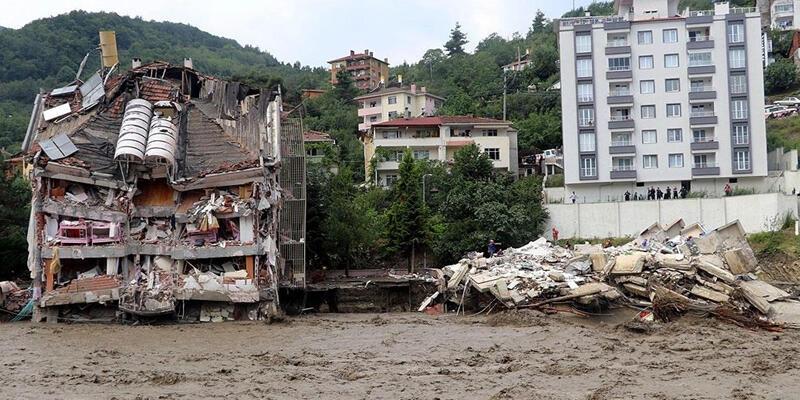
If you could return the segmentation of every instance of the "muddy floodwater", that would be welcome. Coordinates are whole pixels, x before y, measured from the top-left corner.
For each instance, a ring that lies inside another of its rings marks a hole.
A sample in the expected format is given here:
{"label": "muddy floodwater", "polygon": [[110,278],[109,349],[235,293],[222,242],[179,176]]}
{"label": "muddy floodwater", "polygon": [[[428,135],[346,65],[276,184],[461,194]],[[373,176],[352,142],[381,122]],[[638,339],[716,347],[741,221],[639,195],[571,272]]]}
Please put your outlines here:
{"label": "muddy floodwater", "polygon": [[688,317],[647,334],[629,332],[614,319],[590,320],[564,314],[545,316],[532,312],[515,312],[486,317],[429,316],[420,314],[327,314],[289,318],[281,323],[230,323],[156,326],[0,324],[0,399],[474,399],[800,399],[800,332],[788,330],[781,333],[749,330],[711,319]]}

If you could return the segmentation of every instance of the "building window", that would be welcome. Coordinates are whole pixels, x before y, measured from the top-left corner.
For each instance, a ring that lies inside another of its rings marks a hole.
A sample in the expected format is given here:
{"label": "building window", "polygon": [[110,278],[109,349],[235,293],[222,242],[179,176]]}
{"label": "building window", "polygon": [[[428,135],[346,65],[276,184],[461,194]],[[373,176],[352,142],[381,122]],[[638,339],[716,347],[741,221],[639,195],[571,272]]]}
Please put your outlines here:
{"label": "building window", "polygon": [[386,175],[384,179],[385,179],[385,186],[388,187],[392,187],[398,180],[398,176],[396,175]]}
{"label": "building window", "polygon": [[652,44],[653,42],[653,35],[652,31],[639,31],[637,34],[638,40],[638,44],[642,45],[647,44]]}
{"label": "building window", "polygon": [[588,78],[592,77],[592,59],[577,59],[576,64],[577,78]]}
{"label": "building window", "polygon": [[729,77],[730,81],[729,82],[730,90],[731,94],[741,94],[746,93],[747,89],[747,79],[746,75],[730,75]]}
{"label": "building window", "polygon": [[647,169],[651,169],[658,168],[658,160],[657,155],[643,155],[643,168]]}
{"label": "building window", "polygon": [[482,136],[487,137],[496,137],[498,132],[497,131],[496,129],[489,129],[487,130],[483,130],[482,132]]}
{"label": "building window", "polygon": [[748,109],[747,104],[747,100],[734,100],[731,102],[732,118],[735,119],[747,119]]}
{"label": "building window", "polygon": [[611,133],[611,146],[629,146],[633,145],[631,137],[632,137],[632,133]]}
{"label": "building window", "polygon": [[657,131],[655,130],[644,130],[641,132],[642,136],[642,143],[645,144],[653,144],[657,143]]}
{"label": "building window", "polygon": [[697,129],[693,130],[693,142],[696,143],[702,143],[709,142],[710,137],[707,134],[706,130],[704,129]]}
{"label": "building window", "polygon": [[698,66],[708,66],[712,65],[711,52],[702,52],[698,53],[689,53],[689,67]]}
{"label": "building window", "polygon": [[406,98],[406,102],[407,104],[411,104],[412,101],[411,96],[407,96]]}
{"label": "building window", "polygon": [[630,71],[630,57],[615,57],[608,59],[608,67],[610,71]]}
{"label": "building window", "polygon": [[391,111],[389,112],[388,113],[388,117],[390,120],[393,119],[397,119],[398,117],[398,113],[395,111]]}
{"label": "building window", "polygon": [[683,154],[669,154],[669,167],[672,168],[682,168],[684,165],[684,159]]}
{"label": "building window", "polygon": [[590,107],[581,107],[578,111],[578,117],[579,126],[585,127],[594,126],[594,109]]}
{"label": "building window", "polygon": [[633,157],[613,157],[612,160],[612,171],[629,171],[634,170],[633,163]]}
{"label": "building window", "polygon": [[596,162],[595,158],[591,157],[585,157],[581,159],[581,175],[585,177],[593,177],[597,175]]}
{"label": "building window", "polygon": [[679,55],[677,54],[666,54],[664,57],[664,64],[665,68],[678,68],[679,66]]}
{"label": "building window", "polygon": [[678,33],[677,29],[664,29],[663,32],[663,43],[677,43],[678,41]]}
{"label": "building window", "polygon": [[377,102],[376,101],[372,101],[369,103],[369,107],[375,107],[377,106]]}
{"label": "building window", "polygon": [[370,122],[377,122],[377,116],[370,116],[369,119]]}
{"label": "building window", "polygon": [[396,104],[397,102],[397,97],[395,96],[389,96],[388,99],[388,104]]}
{"label": "building window", "polygon": [[593,102],[593,85],[591,84],[582,83],[577,85],[578,101],[581,102]]}
{"label": "building window", "polygon": [[642,106],[641,107],[641,118],[644,119],[652,119],[656,117],[655,105],[644,105]]}
{"label": "building window", "polygon": [[594,133],[580,133],[579,136],[579,152],[596,152],[596,142]]}
{"label": "building window", "polygon": [[430,151],[428,150],[415,150],[414,149],[413,154],[414,159],[421,160],[429,160],[430,158]]}
{"label": "building window", "polygon": [[674,128],[672,129],[668,129],[667,132],[668,135],[667,140],[668,142],[675,143],[682,142],[682,129],[678,128]]}
{"label": "building window", "polygon": [[490,160],[500,160],[500,149],[498,148],[488,148],[484,150]]}
{"label": "building window", "polygon": [[745,68],[746,66],[745,49],[730,49],[728,54],[729,64],[729,68]]}
{"label": "building window", "polygon": [[774,5],[774,13],[792,13],[793,11],[793,2],[787,2],[785,3],[779,3]]}
{"label": "building window", "polygon": [[653,80],[642,80],[644,81],[640,81],[640,93],[643,94],[650,94],[655,93],[655,84]]}
{"label": "building window", "polygon": [[732,23],[727,26],[728,40],[729,43],[744,43],[744,23]]}
{"label": "building window", "polygon": [[680,79],[676,79],[672,78],[674,79],[666,79],[665,82],[665,92],[679,92],[680,90]]}
{"label": "building window", "polygon": [[736,150],[734,156],[735,163],[735,167],[737,171],[745,171],[750,170],[750,159],[748,150]]}
{"label": "building window", "polygon": [[748,125],[744,125],[740,124],[741,125],[734,125],[733,130],[733,145],[747,145],[749,142],[749,130]]}
{"label": "building window", "polygon": [[642,69],[653,69],[654,67],[653,57],[652,55],[648,55],[646,56],[640,56],[639,59],[639,68]]}
{"label": "building window", "polygon": [[590,53],[592,49],[592,44],[591,35],[587,34],[581,35],[576,35],[575,39],[576,47],[576,53]]}
{"label": "building window", "polygon": [[400,137],[400,132],[398,131],[384,131],[382,136],[383,136],[384,139],[399,139]]}
{"label": "building window", "polygon": [[681,115],[681,105],[676,103],[677,104],[667,104],[666,107],[666,113],[667,117],[680,117]]}

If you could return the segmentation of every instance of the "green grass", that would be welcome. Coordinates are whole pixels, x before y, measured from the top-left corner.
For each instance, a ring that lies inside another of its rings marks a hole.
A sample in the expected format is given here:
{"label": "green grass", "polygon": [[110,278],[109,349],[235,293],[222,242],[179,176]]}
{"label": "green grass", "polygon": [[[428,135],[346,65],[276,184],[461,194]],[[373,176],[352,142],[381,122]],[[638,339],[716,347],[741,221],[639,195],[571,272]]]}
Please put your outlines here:
{"label": "green grass", "polygon": [[800,236],[794,236],[794,227],[773,232],[765,232],[752,234],[748,236],[748,240],[756,255],[761,256],[769,256],[773,255],[784,254],[795,258],[800,256]]}
{"label": "green grass", "polygon": [[545,183],[545,187],[563,187],[564,185],[564,175],[562,174],[556,174],[552,175],[549,175]]}
{"label": "green grass", "polygon": [[768,151],[771,151],[779,147],[783,147],[786,149],[800,149],[800,115],[795,115],[790,117],[779,119],[768,119],[766,122],[767,133]]}

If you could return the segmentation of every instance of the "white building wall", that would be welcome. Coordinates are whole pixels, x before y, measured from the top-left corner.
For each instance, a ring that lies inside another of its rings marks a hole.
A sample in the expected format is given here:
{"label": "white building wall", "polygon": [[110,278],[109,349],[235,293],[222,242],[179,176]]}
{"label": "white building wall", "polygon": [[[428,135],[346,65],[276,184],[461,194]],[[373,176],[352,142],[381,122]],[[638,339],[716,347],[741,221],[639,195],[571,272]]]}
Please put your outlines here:
{"label": "white building wall", "polygon": [[664,226],[682,218],[687,223],[699,222],[707,228],[715,228],[738,219],[747,233],[762,232],[776,227],[771,224],[777,220],[779,224],[787,214],[797,218],[798,196],[774,193],[770,194],[749,195],[710,199],[694,199],[584,204],[552,204],[546,206],[550,216],[544,234],[550,239],[553,226],[559,229],[559,238],[582,238],[633,237],[656,221]]}

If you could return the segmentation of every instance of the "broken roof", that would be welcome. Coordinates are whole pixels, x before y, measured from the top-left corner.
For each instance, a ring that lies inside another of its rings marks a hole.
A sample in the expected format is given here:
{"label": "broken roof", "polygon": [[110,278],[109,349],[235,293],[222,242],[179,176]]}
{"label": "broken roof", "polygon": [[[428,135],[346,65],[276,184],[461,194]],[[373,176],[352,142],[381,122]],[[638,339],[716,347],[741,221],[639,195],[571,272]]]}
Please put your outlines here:
{"label": "broken roof", "polygon": [[329,134],[322,132],[310,130],[304,132],[304,142],[333,142],[333,140]]}
{"label": "broken roof", "polygon": [[[153,103],[167,101],[176,105],[174,114],[170,116],[177,129],[176,179],[198,177],[213,171],[246,169],[258,164],[262,154],[268,163],[277,147],[272,145],[278,139],[269,137],[268,109],[272,93],[250,88],[237,82],[230,82],[203,75],[192,69],[155,61],[121,75],[106,76],[103,80],[100,74],[95,74],[86,83],[54,90],[41,96],[35,109],[24,150],[31,155],[40,148],[45,148],[48,161],[82,168],[120,178],[120,168],[114,156],[126,104],[133,99],[139,98]],[[51,153],[53,140],[56,136],[61,143],[72,142],[77,151]]]}

